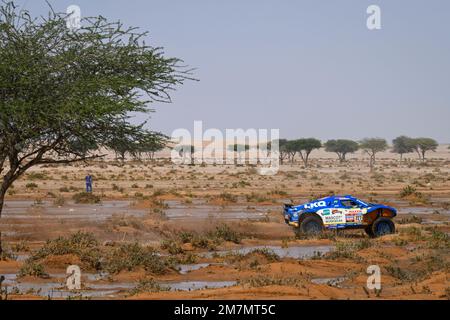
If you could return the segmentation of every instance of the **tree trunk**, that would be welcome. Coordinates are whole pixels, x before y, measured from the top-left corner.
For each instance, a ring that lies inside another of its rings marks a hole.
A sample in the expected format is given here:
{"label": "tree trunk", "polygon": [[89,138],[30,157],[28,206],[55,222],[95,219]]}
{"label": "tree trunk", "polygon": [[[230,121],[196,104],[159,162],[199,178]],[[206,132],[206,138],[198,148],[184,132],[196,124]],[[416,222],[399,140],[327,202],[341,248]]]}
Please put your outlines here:
{"label": "tree trunk", "polygon": [[[1,221],[1,217],[3,209],[4,204],[4,200],[6,192],[6,190],[0,190],[0,221]],[[2,256],[3,250],[2,243],[2,239],[1,222],[0,224],[0,257]]]}

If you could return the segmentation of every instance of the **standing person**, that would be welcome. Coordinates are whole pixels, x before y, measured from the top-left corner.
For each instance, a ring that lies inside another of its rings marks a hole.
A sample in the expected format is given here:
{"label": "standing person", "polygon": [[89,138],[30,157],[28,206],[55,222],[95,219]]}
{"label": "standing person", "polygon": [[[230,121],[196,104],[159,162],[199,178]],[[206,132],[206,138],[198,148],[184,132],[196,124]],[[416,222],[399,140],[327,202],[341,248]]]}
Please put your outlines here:
{"label": "standing person", "polygon": [[86,184],[86,192],[88,193],[92,193],[92,185],[93,181],[92,177],[90,173],[89,172],[85,178]]}

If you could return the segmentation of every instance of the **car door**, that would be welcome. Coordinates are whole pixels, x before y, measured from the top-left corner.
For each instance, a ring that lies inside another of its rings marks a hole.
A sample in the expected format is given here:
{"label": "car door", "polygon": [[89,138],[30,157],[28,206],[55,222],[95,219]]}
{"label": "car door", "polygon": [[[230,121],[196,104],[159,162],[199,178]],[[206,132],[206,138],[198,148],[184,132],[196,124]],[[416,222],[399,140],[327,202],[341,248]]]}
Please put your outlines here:
{"label": "car door", "polygon": [[362,223],[362,209],[360,204],[355,201],[351,199],[343,199],[342,201],[341,199],[341,204],[344,216],[345,216],[345,223],[349,225],[360,224]]}

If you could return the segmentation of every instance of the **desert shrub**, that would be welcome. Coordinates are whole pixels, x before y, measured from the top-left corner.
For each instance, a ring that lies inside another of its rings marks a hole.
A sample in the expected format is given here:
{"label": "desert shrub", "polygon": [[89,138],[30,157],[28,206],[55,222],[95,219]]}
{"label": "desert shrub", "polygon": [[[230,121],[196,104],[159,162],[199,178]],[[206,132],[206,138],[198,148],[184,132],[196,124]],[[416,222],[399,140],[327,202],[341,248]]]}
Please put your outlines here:
{"label": "desert shrub", "polygon": [[425,276],[425,272],[422,270],[418,269],[410,270],[403,268],[403,269],[398,266],[387,265],[385,268],[386,272],[391,276],[403,282],[406,282],[417,281],[421,279]]}
{"label": "desert shrub", "polygon": [[237,196],[234,195],[227,192],[223,192],[217,197],[220,199],[226,202],[237,202]]}
{"label": "desert shrub", "polygon": [[326,254],[325,258],[330,260],[334,260],[342,258],[343,259],[362,260],[362,258],[355,253],[358,251],[370,247],[372,244],[369,239],[363,239],[363,240],[351,242],[337,242],[334,250]]}
{"label": "desert shrub", "polygon": [[29,252],[30,250],[29,246],[28,245],[27,241],[23,240],[21,240],[21,241],[15,244],[12,248],[14,251],[15,252]]}
{"label": "desert shrub", "polygon": [[143,268],[147,271],[154,274],[161,274],[167,271],[168,267],[169,267],[164,259],[160,256],[151,248],[144,247],[135,242],[131,244],[123,244],[119,247],[111,251],[105,258],[104,262],[102,263],[103,269],[110,273],[115,274],[125,270],[132,271],[139,267]]}
{"label": "desert shrub", "polygon": [[32,180],[47,180],[48,178],[47,174],[44,173],[32,172],[28,174],[27,175],[27,179]]}
{"label": "desert shrub", "polygon": [[28,261],[33,262],[38,261],[49,256],[56,256],[72,254],[78,256],[82,262],[86,263],[90,267],[99,270],[101,266],[100,267],[101,254],[98,248],[98,243],[92,233],[77,232],[66,238],[64,237],[59,237],[55,239],[46,241],[48,242],[36,252],[32,254]]}
{"label": "desert shrub", "polygon": [[134,288],[129,291],[129,294],[132,296],[140,293],[144,293],[151,292],[151,293],[156,292],[168,291],[171,289],[168,287],[162,286],[159,284],[153,279],[141,279]]}
{"label": "desert shrub", "polygon": [[161,249],[166,250],[171,254],[174,255],[178,254],[182,254],[184,251],[181,247],[179,243],[177,241],[170,239],[166,239],[161,242]]}
{"label": "desert shrub", "polygon": [[406,185],[400,192],[400,197],[402,198],[415,194],[417,192],[415,187],[414,187],[410,185]]}
{"label": "desert shrub", "polygon": [[422,222],[422,218],[415,215],[414,215],[410,217],[405,217],[398,221],[396,222],[399,224],[410,224],[414,223],[421,224]]}
{"label": "desert shrub", "polygon": [[450,238],[447,233],[445,233],[436,229],[433,229],[430,237],[428,240],[428,246],[433,249],[446,249],[450,248]]}
{"label": "desert shrub", "polygon": [[17,259],[17,255],[16,255],[8,248],[3,248],[2,252],[0,254],[0,261],[12,260],[16,260]]}
{"label": "desert shrub", "polygon": [[283,190],[282,190],[277,189],[273,190],[267,193],[270,195],[286,196],[287,194],[287,192]]}
{"label": "desert shrub", "polygon": [[259,277],[254,277],[247,279],[238,281],[240,285],[246,285],[252,287],[263,287],[270,286],[274,285],[285,286],[304,287],[305,284],[303,279],[297,278],[278,278],[267,276],[257,276]]}
{"label": "desert shrub", "polygon": [[36,183],[32,182],[31,183],[27,183],[25,187],[28,189],[33,189],[38,188],[38,185]]}
{"label": "desert shrub", "polygon": [[238,244],[241,242],[241,235],[235,231],[230,228],[227,224],[222,224],[218,226],[216,226],[215,230],[210,233],[210,237],[218,240],[225,241],[229,241]]}
{"label": "desert shrub", "polygon": [[64,187],[59,188],[59,191],[62,193],[66,193],[70,192],[69,188],[68,188],[64,186]]}
{"label": "desert shrub", "polygon": [[268,262],[273,262],[280,261],[280,257],[272,250],[267,248],[260,248],[255,250],[254,249],[251,253],[255,254],[259,254],[263,256],[267,259]]}
{"label": "desert shrub", "polygon": [[425,239],[425,235],[423,234],[421,229],[416,227],[406,227],[408,228],[400,229],[400,234],[402,235],[406,235],[412,238],[413,241],[420,241]]}
{"label": "desert shrub", "polygon": [[65,198],[62,196],[60,195],[58,196],[54,199],[53,204],[56,206],[63,206],[65,203]]}
{"label": "desert shrub", "polygon": [[73,196],[73,200],[78,204],[96,204],[101,202],[101,201],[100,197],[92,193],[82,192],[74,195]]}
{"label": "desert shrub", "polygon": [[215,243],[205,235],[195,235],[195,236],[192,240],[192,245],[197,248],[207,249],[210,250],[214,250],[215,248]]}
{"label": "desert shrub", "polygon": [[184,243],[191,243],[194,238],[194,233],[185,231],[181,231],[178,236],[181,242]]}
{"label": "desert shrub", "polygon": [[50,276],[46,273],[43,265],[35,262],[29,261],[24,264],[20,269],[17,276],[20,278],[23,277],[28,276],[44,278],[48,278],[46,277]]}
{"label": "desert shrub", "polygon": [[265,202],[269,200],[269,199],[262,195],[252,192],[251,194],[247,194],[246,197],[247,202]]}

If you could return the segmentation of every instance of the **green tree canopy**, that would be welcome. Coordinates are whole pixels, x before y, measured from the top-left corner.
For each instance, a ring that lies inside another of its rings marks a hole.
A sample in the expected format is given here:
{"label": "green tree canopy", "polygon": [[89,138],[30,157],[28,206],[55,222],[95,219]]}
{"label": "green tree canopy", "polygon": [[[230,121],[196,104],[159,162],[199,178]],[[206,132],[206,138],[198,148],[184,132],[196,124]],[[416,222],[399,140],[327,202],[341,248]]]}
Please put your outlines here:
{"label": "green tree canopy", "polygon": [[356,141],[343,139],[338,139],[336,140],[329,140],[324,144],[326,152],[333,152],[337,154],[340,162],[344,162],[346,160],[346,156],[348,153],[352,153],[356,152],[359,148],[359,144]]}
{"label": "green tree canopy", "polygon": [[320,140],[313,138],[303,138],[301,139],[294,140],[292,141],[293,149],[297,152],[298,152],[306,168],[307,167],[308,167],[309,158],[310,154],[314,149],[318,149],[322,147],[322,144]]}
{"label": "green tree canopy", "polygon": [[414,145],[414,149],[418,154],[420,159],[421,158],[424,162],[425,160],[425,156],[426,152],[431,151],[436,151],[437,148],[439,144],[438,145],[437,141],[431,138],[425,138],[421,137],[423,138],[417,138],[413,139]]}
{"label": "green tree canopy", "polygon": [[79,30],[68,30],[66,24],[67,14],[57,13],[50,9],[49,15],[44,18],[33,18],[29,12],[18,9],[14,3],[4,1],[0,6],[0,196],[0,217],[5,194],[12,183],[31,167],[39,164],[66,163],[99,157],[98,148],[108,147],[117,134],[128,137],[130,141],[138,141],[151,131],[145,130],[143,124],[133,125],[129,123],[130,113],[146,113],[151,111],[147,106],[152,102],[171,102],[170,92],[190,77],[190,72],[178,58],[166,58],[161,48],[147,45],[144,40],[146,33],[134,28],[127,28],[118,22],[110,22],[102,17],[83,18]]}
{"label": "green tree canopy", "polygon": [[406,136],[399,136],[392,141],[393,145],[393,147],[392,152],[400,154],[400,161],[403,157],[403,154],[414,152],[415,148],[415,143],[414,139],[411,138]]}
{"label": "green tree canopy", "polygon": [[375,158],[377,153],[384,151],[388,148],[388,145],[386,140],[381,138],[364,138],[360,143],[360,148],[369,155],[370,159],[369,164],[372,170],[375,164]]}

